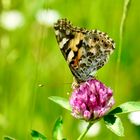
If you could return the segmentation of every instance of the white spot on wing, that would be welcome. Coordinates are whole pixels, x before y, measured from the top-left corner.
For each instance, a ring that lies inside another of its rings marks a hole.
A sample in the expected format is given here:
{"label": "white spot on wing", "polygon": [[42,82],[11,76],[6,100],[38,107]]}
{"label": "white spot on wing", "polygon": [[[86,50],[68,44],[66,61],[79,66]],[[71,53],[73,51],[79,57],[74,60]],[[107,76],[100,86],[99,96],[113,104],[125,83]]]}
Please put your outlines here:
{"label": "white spot on wing", "polygon": [[71,50],[69,54],[68,55],[67,61],[70,62],[74,56],[74,54],[72,50]]}
{"label": "white spot on wing", "polygon": [[63,39],[59,44],[60,48],[62,49],[64,45],[69,39],[63,38]]}

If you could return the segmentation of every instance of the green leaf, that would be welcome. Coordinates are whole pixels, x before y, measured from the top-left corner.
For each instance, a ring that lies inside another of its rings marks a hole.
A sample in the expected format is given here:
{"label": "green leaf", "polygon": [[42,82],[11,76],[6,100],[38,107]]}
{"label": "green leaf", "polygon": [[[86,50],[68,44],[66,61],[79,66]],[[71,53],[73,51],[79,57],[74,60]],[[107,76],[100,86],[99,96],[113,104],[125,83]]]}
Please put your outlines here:
{"label": "green leaf", "polygon": [[47,140],[47,139],[44,135],[40,133],[35,130],[32,130],[31,133],[32,139],[35,140]]}
{"label": "green leaf", "polygon": [[57,96],[52,96],[47,98],[49,98],[49,99],[58,104],[62,107],[70,111],[71,111],[71,107],[68,100],[64,98]]}
{"label": "green leaf", "polygon": [[104,118],[105,123],[108,129],[109,129],[114,133],[117,135],[122,137],[123,135],[124,137],[124,129],[121,121],[119,117],[115,115],[106,115]]}
{"label": "green leaf", "polygon": [[60,117],[56,120],[53,130],[53,134],[52,138],[53,136],[53,140],[61,140],[62,138],[62,126],[63,122],[62,117]]}
{"label": "green leaf", "polygon": [[127,113],[131,112],[140,111],[140,102],[137,102],[132,101],[124,103],[117,107],[108,114],[120,114]]}
{"label": "green leaf", "polygon": [[8,136],[4,136],[3,139],[4,140],[17,140],[13,138]]}

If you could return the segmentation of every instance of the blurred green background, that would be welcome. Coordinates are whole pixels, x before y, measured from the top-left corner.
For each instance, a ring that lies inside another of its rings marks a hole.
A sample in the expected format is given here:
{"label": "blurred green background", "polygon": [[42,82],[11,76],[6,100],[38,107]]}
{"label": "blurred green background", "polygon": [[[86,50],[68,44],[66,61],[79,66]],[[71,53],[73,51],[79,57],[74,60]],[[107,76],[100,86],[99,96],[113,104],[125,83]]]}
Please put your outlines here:
{"label": "blurred green background", "polygon": [[[80,1],[72,0],[25,0],[21,1],[17,0],[0,0],[0,15],[1,19],[0,34],[0,140],[5,134],[20,140],[31,140],[30,130],[34,129],[43,133],[51,140],[51,133],[54,123],[58,116],[62,115],[64,122],[63,128],[64,136],[69,140],[75,140],[80,134],[78,127],[79,121],[73,118],[70,113],[54,103],[47,99],[50,96],[59,96],[69,98],[67,93],[71,91],[71,84],[73,80],[73,77],[60,51],[56,41],[54,31],[52,27],[52,22],[58,18],[65,17],[69,19],[74,25],[87,28],[88,29],[98,29],[107,33],[116,41],[116,49],[111,56],[109,61],[103,68],[98,71],[97,78],[113,89],[116,102],[116,106],[124,102],[132,100],[139,101],[140,97],[140,40],[140,18],[139,9],[140,1],[136,0],[132,0],[130,6],[127,19],[126,19],[121,58],[120,66],[117,74],[116,70],[116,66],[118,54],[120,21],[122,16],[124,0],[78,0]],[[99,134],[95,137],[85,138],[87,140],[98,140],[102,139],[109,140],[111,139],[116,140],[140,140],[140,126],[135,125],[130,122],[127,115],[123,115],[121,116],[125,129],[125,137],[121,138],[117,136],[108,130],[101,121],[101,126]],[[11,10],[14,18],[9,17]],[[48,10],[43,13],[41,13],[43,9]],[[115,81],[117,76],[118,82]],[[47,11],[49,12],[52,14],[47,14]]]}

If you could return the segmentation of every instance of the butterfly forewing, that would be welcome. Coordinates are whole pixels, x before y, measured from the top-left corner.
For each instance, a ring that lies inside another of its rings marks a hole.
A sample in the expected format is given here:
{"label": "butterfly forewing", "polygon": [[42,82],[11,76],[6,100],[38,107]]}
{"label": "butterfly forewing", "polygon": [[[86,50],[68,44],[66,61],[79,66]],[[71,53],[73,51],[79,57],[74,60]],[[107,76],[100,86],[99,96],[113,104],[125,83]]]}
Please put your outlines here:
{"label": "butterfly forewing", "polygon": [[77,27],[75,27],[66,19],[61,19],[57,21],[57,22],[54,26],[56,36],[58,44],[59,44],[61,51],[69,66],[71,71],[76,79],[78,83],[85,81],[86,81],[91,78],[91,73],[94,73],[104,65],[107,61],[110,55],[113,51],[115,49],[115,45],[113,40],[105,33],[97,30],[89,30],[89,31],[85,29]]}

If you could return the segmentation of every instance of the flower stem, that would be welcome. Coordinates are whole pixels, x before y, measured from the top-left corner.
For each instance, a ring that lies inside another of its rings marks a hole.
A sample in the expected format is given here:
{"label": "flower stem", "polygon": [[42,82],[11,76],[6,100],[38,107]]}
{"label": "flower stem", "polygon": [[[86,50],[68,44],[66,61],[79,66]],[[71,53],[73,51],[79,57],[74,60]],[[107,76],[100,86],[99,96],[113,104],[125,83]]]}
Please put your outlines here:
{"label": "flower stem", "polygon": [[115,90],[117,93],[116,89],[117,91],[118,84],[119,78],[118,80],[119,76],[118,78],[119,73],[120,61],[121,57],[122,45],[123,36],[124,30],[124,25],[126,20],[127,14],[128,16],[128,12],[130,5],[130,1],[132,0],[124,0],[123,14],[122,15],[120,26],[119,41],[118,55],[117,59],[116,72],[116,77],[115,82],[116,80],[115,86]]}
{"label": "flower stem", "polygon": [[90,128],[93,124],[93,122],[89,122],[88,126],[87,127],[83,133],[79,136],[77,140],[82,140]]}

